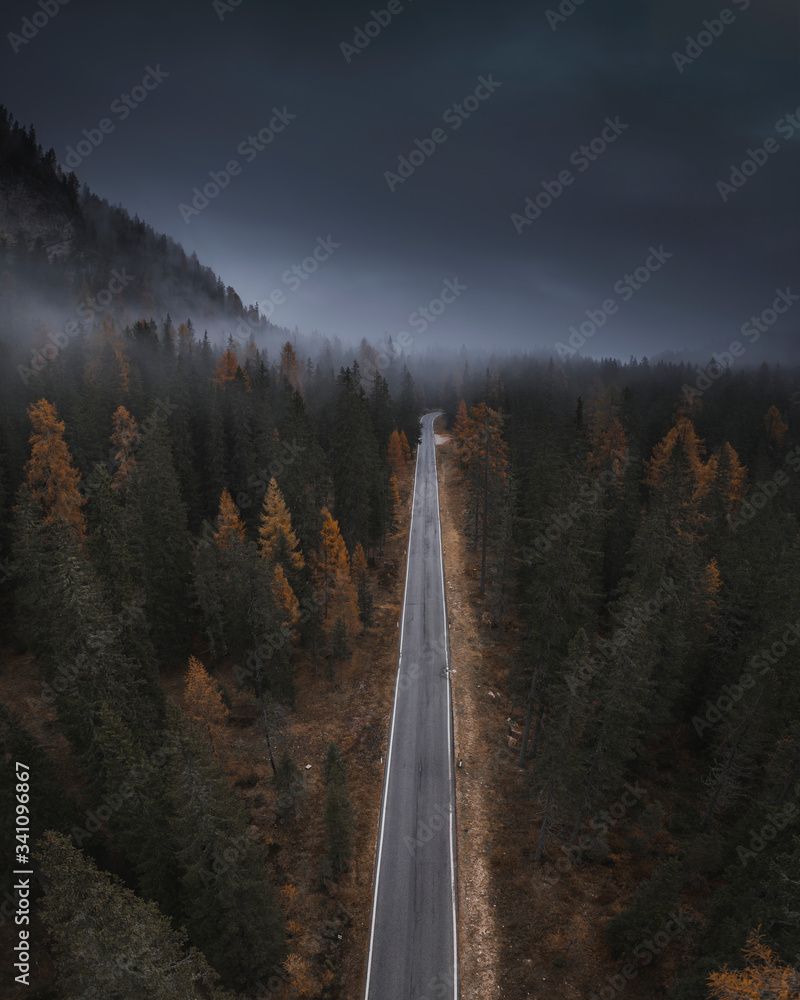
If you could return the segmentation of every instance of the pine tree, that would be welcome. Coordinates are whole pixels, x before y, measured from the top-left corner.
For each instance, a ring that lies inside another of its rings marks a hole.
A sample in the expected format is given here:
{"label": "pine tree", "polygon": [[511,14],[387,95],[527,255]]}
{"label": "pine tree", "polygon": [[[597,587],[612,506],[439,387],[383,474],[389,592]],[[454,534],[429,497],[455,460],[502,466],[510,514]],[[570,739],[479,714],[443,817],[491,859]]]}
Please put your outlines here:
{"label": "pine tree", "polygon": [[136,422],[130,413],[121,405],[113,414],[114,430],[110,438],[114,451],[113,460],[116,468],[113,476],[112,485],[115,490],[124,489],[129,490],[136,467],[135,452],[140,442],[141,438]]}
{"label": "pine tree", "polygon": [[[173,755],[172,748],[161,729],[146,731],[133,729],[104,704],[99,711],[95,739],[97,768],[104,799],[114,806],[108,821],[116,845],[124,851],[136,873],[139,887],[144,896],[155,901],[166,916],[175,917],[180,913],[179,882],[181,871],[175,855],[176,841],[165,820],[172,808],[169,779]],[[91,842],[89,829],[75,826],[71,832],[78,847]]]}
{"label": "pine tree", "polygon": [[332,783],[337,784],[344,784],[346,781],[346,766],[340,750],[336,743],[330,742],[327,749],[323,765],[323,773],[326,786]]}
{"label": "pine tree", "polygon": [[[99,708],[104,703],[114,707],[122,717],[145,727],[156,725],[163,699],[152,665],[144,660],[134,660],[121,641],[124,631],[120,619],[111,613],[101,586],[73,528],[60,517],[49,529],[42,526],[42,511],[31,498],[27,486],[23,485],[16,512],[14,554],[20,577],[17,593],[20,608],[19,623],[27,628],[25,641],[35,648],[50,695],[58,709],[59,723],[67,737],[80,752],[90,752]],[[47,614],[42,616],[41,607],[47,607]]]}
{"label": "pine tree", "polygon": [[546,803],[534,860],[539,862],[544,848],[545,836],[555,817],[570,821],[580,803],[586,766],[585,753],[579,742],[588,715],[589,705],[583,685],[571,683],[575,677],[583,675],[589,656],[589,646],[585,632],[581,629],[570,644],[567,656],[561,668],[550,673],[546,695],[547,715],[537,749],[536,767],[533,773],[533,785],[538,791],[546,792]]}
{"label": "pine tree", "polygon": [[375,540],[376,529],[380,531],[385,521],[384,512],[375,508],[384,500],[384,471],[371,423],[368,406],[357,372],[347,368],[342,369],[336,381],[337,388],[333,422],[330,459],[334,493],[334,513],[346,542],[351,548],[359,541]]}
{"label": "pine tree", "polygon": [[329,679],[332,680],[334,675],[334,667],[337,662],[340,667],[340,684],[343,683],[343,661],[351,656],[351,651],[346,624],[342,614],[337,616],[329,635],[330,655],[329,665],[330,663]]}
{"label": "pine tree", "polygon": [[303,389],[300,363],[296,355],[295,350],[291,342],[287,341],[283,346],[281,350],[280,367],[280,372],[283,379],[295,390],[302,395]]}
{"label": "pine tree", "polygon": [[328,846],[328,862],[333,873],[339,874],[347,870],[353,851],[354,820],[346,780],[345,766],[338,747],[332,743],[328,747],[324,764],[324,771],[326,786],[326,796],[323,814]]}
{"label": "pine tree", "polygon": [[181,880],[184,922],[192,942],[200,948],[226,983],[243,989],[267,977],[272,966],[283,959],[285,953],[283,919],[268,873],[263,849],[250,836],[247,820],[228,786],[228,782],[198,734],[175,718],[170,720],[170,730],[176,737],[171,794],[172,810],[169,823],[178,844],[177,854],[183,869]]}
{"label": "pine tree", "polygon": [[39,855],[39,865],[49,887],[40,911],[53,940],[57,959],[59,985],[66,1000],[106,1000],[124,997],[128,1000],[222,1000],[231,996],[217,986],[218,977],[200,953],[193,948],[186,949],[186,934],[174,930],[155,904],[139,898],[115,877],[102,872],[61,834],[51,831],[44,836]]}
{"label": "pine tree", "polygon": [[297,813],[298,807],[305,795],[306,789],[302,771],[294,758],[288,750],[284,750],[278,762],[275,777],[275,786],[277,794],[276,806],[278,817],[282,819],[288,816],[294,817]]}
{"label": "pine tree", "polygon": [[[0,703],[0,758],[11,770],[17,761],[26,764],[29,775],[28,823],[24,839],[17,839],[16,812],[16,789],[13,779],[0,782],[0,849],[8,859],[13,859],[21,849],[28,859],[34,852],[36,843],[46,828],[67,830],[77,814],[76,808],[67,795],[63,780],[55,764],[43,747],[25,727],[19,715]],[[23,864],[8,864],[0,875],[0,893],[11,893],[15,877],[12,873],[12,868],[21,868]]]}
{"label": "pine tree", "polygon": [[652,877],[640,885],[630,906],[612,918],[605,928],[605,935],[617,957],[662,930],[676,902],[681,882],[682,862],[675,857],[661,861]]}
{"label": "pine tree", "polygon": [[189,606],[190,544],[186,508],[181,496],[167,432],[163,425],[157,425],[141,446],[132,489],[131,501],[135,523],[133,534],[136,555],[141,567],[141,578],[146,597],[146,614],[151,627],[154,646],[159,652],[171,655],[182,653],[190,619]]}
{"label": "pine tree", "polygon": [[400,390],[397,400],[396,415],[396,423],[399,431],[405,434],[407,441],[415,446],[421,438],[420,408],[413,379],[406,365],[404,363],[400,379]]}

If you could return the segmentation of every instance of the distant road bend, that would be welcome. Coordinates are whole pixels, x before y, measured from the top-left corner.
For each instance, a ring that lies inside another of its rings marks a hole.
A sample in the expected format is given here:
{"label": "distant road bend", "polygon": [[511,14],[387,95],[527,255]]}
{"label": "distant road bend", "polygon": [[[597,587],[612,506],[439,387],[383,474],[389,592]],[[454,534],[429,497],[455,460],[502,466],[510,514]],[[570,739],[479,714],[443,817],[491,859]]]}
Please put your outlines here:
{"label": "distant road bend", "polygon": [[428,1000],[458,997],[457,900],[452,715],[447,624],[433,424],[438,413],[422,417],[422,440],[418,446],[395,691],[384,779],[374,878],[372,915],[364,1000]]}

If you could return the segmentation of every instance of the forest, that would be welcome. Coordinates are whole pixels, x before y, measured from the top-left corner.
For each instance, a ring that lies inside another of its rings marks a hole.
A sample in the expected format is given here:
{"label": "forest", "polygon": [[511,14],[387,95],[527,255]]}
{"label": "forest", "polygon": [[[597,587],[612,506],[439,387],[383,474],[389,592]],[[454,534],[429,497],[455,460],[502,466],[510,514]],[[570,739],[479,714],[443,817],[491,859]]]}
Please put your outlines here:
{"label": "forest", "polygon": [[[347,345],[274,327],[176,245],[84,190],[3,110],[0,121],[3,190],[44,205],[0,249],[0,532],[1,685],[10,691],[14,665],[32,662],[59,734],[69,746],[77,778],[68,782],[29,728],[25,704],[0,704],[0,843],[5,901],[15,885],[6,858],[35,858],[36,943],[54,955],[58,978],[31,996],[63,998],[125,997],[345,996],[334,970],[311,985],[298,975],[264,986],[291,961],[292,927],[267,846],[250,835],[247,812],[218,752],[230,699],[221,672],[259,708],[258,736],[277,791],[298,785],[298,761],[271,749],[282,720],[296,712],[299,682],[334,692],[344,685],[344,668],[373,625],[385,553],[402,530],[422,413],[440,409],[458,474],[459,528],[478,569],[466,595],[484,614],[485,648],[501,652],[511,737],[500,723],[484,748],[497,776],[496,813],[520,819],[503,836],[520,843],[520,865],[495,872],[498,887],[514,887],[520,905],[504,959],[515,968],[536,933],[524,887],[536,883],[555,893],[584,872],[613,869],[626,889],[593,933],[603,953],[585,993],[610,997],[651,964],[654,994],[680,999],[800,996],[800,656],[800,533],[800,370],[773,365],[722,371],[700,392],[694,368],[660,359],[594,360],[437,349],[405,353],[383,338]],[[333,884],[351,869],[353,818],[346,757],[332,741],[325,757],[324,850],[309,861],[313,878]],[[35,775],[27,833],[14,826],[14,761]],[[102,302],[114,272],[148,276]],[[80,823],[86,801],[102,805],[94,830]],[[66,326],[60,320],[94,295],[98,304]],[[65,230],[60,249],[31,232]],[[185,688],[180,704],[166,689],[177,674]],[[571,968],[568,952],[552,958],[556,970]]]}

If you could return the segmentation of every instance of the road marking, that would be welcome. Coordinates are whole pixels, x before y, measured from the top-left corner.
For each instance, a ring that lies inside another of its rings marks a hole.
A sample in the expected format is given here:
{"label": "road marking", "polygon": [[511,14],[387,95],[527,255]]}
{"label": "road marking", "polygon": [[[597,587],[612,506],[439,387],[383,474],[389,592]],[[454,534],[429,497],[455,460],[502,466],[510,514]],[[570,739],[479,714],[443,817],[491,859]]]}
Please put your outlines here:
{"label": "road marking", "polygon": [[[381,816],[375,872],[375,882],[373,892],[371,923],[365,990],[365,1000],[369,1000],[371,970],[375,931],[375,917],[377,906],[380,872],[386,816],[385,802],[388,795],[389,780],[394,742],[394,733],[402,659],[402,648],[404,632],[410,558],[407,554],[403,607],[401,618],[401,629],[396,680],[395,687],[386,766],[384,777],[381,805]],[[408,541],[408,550],[410,550],[416,504],[420,443],[417,448],[414,483],[412,498],[412,510]]]}
{"label": "road marking", "polygon": [[[444,633],[448,698],[447,722],[448,726],[448,752],[450,787],[453,800],[452,802],[449,845],[452,895],[453,921],[453,968],[454,1000],[458,1000],[458,941],[457,918],[457,891],[454,844],[456,818],[455,813],[455,781],[453,765],[452,694],[450,675],[450,655],[444,568],[443,563],[443,549],[439,503],[438,474],[434,435],[433,439],[434,479],[436,486],[436,499],[437,521],[440,544],[439,548],[444,622]],[[436,416],[431,422],[431,432],[433,436]]]}

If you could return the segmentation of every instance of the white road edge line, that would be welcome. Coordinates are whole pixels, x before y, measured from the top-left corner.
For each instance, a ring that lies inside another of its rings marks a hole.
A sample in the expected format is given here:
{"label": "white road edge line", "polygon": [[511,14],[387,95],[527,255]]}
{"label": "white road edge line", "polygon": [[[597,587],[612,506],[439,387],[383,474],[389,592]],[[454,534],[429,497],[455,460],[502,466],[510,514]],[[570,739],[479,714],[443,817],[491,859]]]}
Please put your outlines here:
{"label": "white road edge line", "polygon": [[375,929],[375,917],[377,905],[383,842],[386,815],[385,802],[387,796],[394,740],[394,730],[396,718],[397,698],[402,661],[402,649],[408,588],[408,574],[410,563],[410,552],[416,502],[416,490],[421,442],[417,447],[412,505],[412,510],[406,554],[406,567],[400,640],[398,651],[398,663],[393,702],[386,767],[384,775],[380,826],[373,893],[371,923],[365,990],[365,1000],[369,1000],[370,981]]}
{"label": "white road edge line", "polygon": [[451,811],[450,834],[450,860],[453,916],[453,991],[454,1000],[458,1000],[459,987],[458,968],[457,884],[456,880],[454,842],[455,834],[455,780],[453,763],[452,702],[452,688],[449,668],[450,664],[449,632],[443,561],[443,544],[439,501],[438,478],[438,467],[435,448],[436,447],[434,426],[436,417],[430,422],[433,441],[434,479],[436,485],[437,519],[439,530],[439,549],[443,607],[445,651],[447,674],[448,708],[447,716],[448,734],[450,787],[453,798],[453,807]]}

